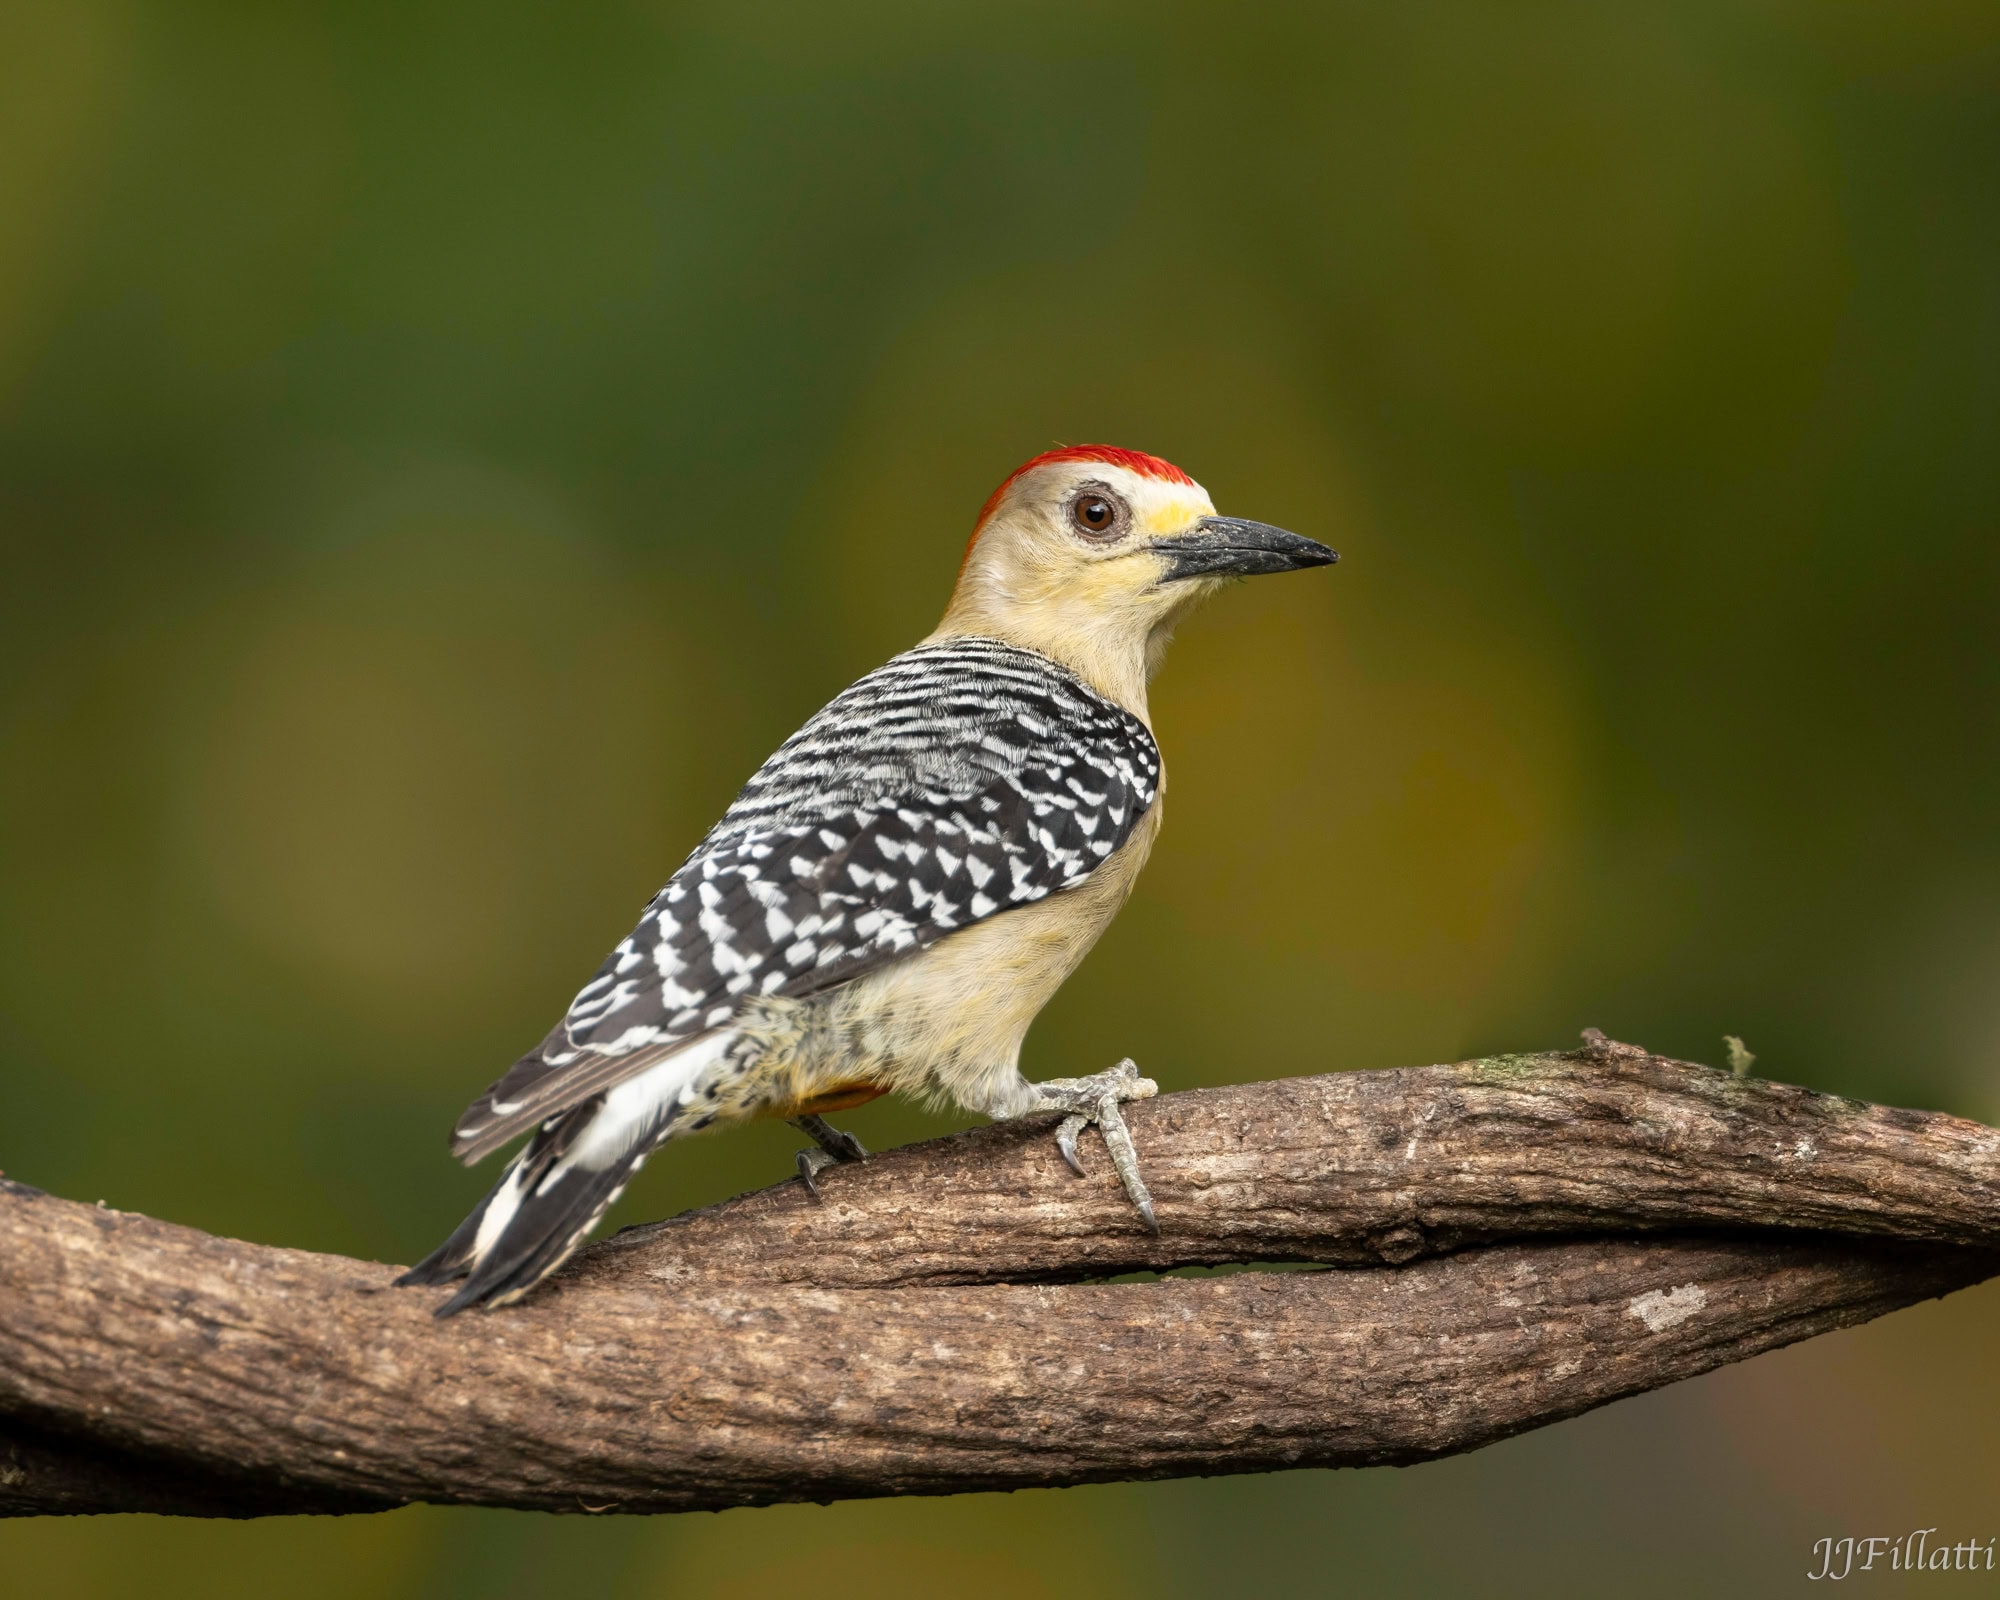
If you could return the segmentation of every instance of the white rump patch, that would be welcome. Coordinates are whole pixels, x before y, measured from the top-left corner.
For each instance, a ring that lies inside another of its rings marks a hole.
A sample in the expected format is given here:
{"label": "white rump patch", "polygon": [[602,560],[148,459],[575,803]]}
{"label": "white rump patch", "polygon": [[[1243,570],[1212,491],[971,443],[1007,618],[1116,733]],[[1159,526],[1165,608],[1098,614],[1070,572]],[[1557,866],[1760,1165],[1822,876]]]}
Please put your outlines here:
{"label": "white rump patch", "polygon": [[716,1032],[705,1036],[607,1091],[604,1102],[569,1152],[552,1168],[544,1186],[567,1168],[579,1166],[596,1172],[612,1166],[655,1130],[673,1103],[689,1104],[697,1079],[723,1057],[735,1037],[734,1032]]}

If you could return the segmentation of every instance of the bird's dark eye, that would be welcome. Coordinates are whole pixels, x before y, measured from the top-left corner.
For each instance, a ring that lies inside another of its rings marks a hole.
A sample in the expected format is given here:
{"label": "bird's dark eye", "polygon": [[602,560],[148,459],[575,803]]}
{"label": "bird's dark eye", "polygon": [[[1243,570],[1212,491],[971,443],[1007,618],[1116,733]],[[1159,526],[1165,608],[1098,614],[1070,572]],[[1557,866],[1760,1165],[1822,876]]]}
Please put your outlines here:
{"label": "bird's dark eye", "polygon": [[1111,495],[1097,491],[1085,491],[1071,503],[1070,514],[1074,526],[1083,534],[1100,537],[1116,532],[1120,526],[1122,505]]}

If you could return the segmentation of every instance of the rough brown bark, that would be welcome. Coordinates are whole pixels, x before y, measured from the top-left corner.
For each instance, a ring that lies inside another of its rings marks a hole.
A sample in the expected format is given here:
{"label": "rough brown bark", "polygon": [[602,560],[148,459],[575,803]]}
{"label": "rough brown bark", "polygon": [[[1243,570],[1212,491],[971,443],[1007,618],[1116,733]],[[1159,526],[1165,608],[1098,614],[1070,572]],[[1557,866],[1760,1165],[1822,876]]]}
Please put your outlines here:
{"label": "rough brown bark", "polygon": [[1158,1236],[1145,1233],[1101,1154],[1089,1183],[1076,1183],[1058,1161],[1044,1125],[1002,1123],[824,1173],[822,1206],[785,1184],[664,1222],[627,1228],[572,1271],[579,1282],[633,1284],[720,1275],[736,1283],[798,1283],[830,1288],[1076,1280],[1144,1269],[1275,1261],[1389,1265],[1497,1239],[1670,1229],[1785,1227],[1961,1244],[2000,1244],[2000,1131],[1954,1117],[1895,1109],[1659,1058],[1604,1040],[1594,1050],[1484,1058],[1455,1065],[1306,1077],[1169,1095],[1127,1111],[1162,1222]]}
{"label": "rough brown bark", "polygon": [[[436,1291],[389,1289],[393,1267],[241,1243],[0,1184],[0,1513],[168,1510],[203,1516],[378,1509],[411,1500],[633,1511],[1415,1460],[1462,1450],[2000,1273],[2000,1133],[1950,1117],[1893,1111],[1598,1044],[1593,1050],[1198,1091],[1128,1108],[1164,1225],[1157,1239],[1139,1231],[1104,1160],[1087,1183],[1061,1169],[1046,1128],[992,1127],[825,1174],[818,1207],[791,1184],[620,1236],[585,1255],[523,1306],[436,1323]],[[1144,1268],[1277,1260],[1333,1262],[1350,1270],[1119,1283],[1063,1282]]]}

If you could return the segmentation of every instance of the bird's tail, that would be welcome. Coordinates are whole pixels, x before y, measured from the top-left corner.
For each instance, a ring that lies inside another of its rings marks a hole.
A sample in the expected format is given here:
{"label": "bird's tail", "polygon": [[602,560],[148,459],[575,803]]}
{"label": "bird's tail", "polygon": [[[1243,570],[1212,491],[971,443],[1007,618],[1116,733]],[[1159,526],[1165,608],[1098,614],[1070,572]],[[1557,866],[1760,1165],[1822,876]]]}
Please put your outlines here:
{"label": "bird's tail", "polygon": [[596,1095],[546,1121],[509,1164],[496,1185],[441,1246],[396,1280],[399,1285],[432,1285],[464,1280],[458,1290],[435,1309],[440,1318],[476,1304],[500,1306],[520,1298],[556,1270],[583,1241],[651,1153],[685,1119],[697,1061],[688,1061],[666,1082],[650,1082],[653,1071]]}

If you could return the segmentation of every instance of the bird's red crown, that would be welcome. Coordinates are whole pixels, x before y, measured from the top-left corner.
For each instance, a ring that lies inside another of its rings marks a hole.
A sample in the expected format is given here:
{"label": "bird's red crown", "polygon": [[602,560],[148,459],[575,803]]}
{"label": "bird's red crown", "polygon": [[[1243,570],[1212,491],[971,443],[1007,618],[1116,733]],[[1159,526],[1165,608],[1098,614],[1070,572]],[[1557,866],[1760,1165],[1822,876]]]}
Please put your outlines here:
{"label": "bird's red crown", "polygon": [[1144,477],[1191,486],[1195,481],[1180,468],[1160,458],[1142,452],[1101,444],[1084,444],[1058,448],[1039,454],[1015,469],[997,488],[981,508],[975,527],[982,525],[997,507],[1012,484],[1025,473],[1044,465],[1069,462],[1093,462],[1120,467]]}

